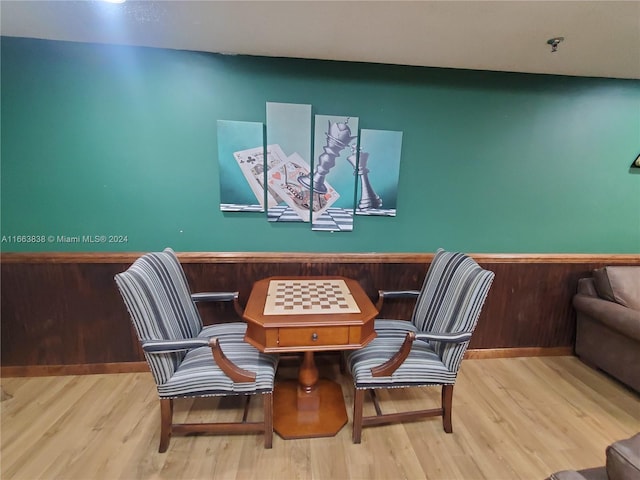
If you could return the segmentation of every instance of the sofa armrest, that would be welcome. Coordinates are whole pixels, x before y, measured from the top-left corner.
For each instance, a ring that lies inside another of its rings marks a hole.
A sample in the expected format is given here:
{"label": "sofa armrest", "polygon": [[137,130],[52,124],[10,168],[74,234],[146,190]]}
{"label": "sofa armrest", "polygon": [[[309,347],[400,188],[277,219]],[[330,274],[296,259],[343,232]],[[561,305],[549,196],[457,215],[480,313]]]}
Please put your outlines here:
{"label": "sofa armrest", "polygon": [[577,289],[577,294],[580,294],[598,298],[597,290],[596,290],[594,278],[590,277],[585,277],[587,278],[582,278],[578,280]]}
{"label": "sofa armrest", "polygon": [[585,477],[578,472],[574,470],[566,470],[554,473],[545,480],[586,480]]}
{"label": "sofa armrest", "polygon": [[623,480],[636,479],[640,478],[640,432],[631,438],[618,441],[608,446],[606,450],[606,466],[609,480]]}
{"label": "sofa armrest", "polygon": [[557,472],[548,477],[546,480],[610,480],[607,475],[607,471],[605,467],[593,467],[595,468],[584,469],[576,471],[574,470],[568,470]]}
{"label": "sofa armrest", "polygon": [[610,328],[636,340],[640,342],[640,311],[634,310],[613,302],[580,294],[576,294],[573,298],[573,304],[578,314],[582,313]]}

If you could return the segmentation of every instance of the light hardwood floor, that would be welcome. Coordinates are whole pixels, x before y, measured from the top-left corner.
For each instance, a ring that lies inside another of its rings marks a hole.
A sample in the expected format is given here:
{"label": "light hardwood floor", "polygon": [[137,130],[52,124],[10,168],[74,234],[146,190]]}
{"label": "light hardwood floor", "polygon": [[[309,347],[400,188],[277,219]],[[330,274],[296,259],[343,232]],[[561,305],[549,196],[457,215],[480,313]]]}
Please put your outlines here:
{"label": "light hardwood floor", "polygon": [[[331,479],[542,479],[556,470],[604,465],[606,445],[640,431],[640,397],[598,371],[591,369],[572,356],[463,360],[453,399],[453,434],[445,434],[440,419],[427,419],[411,423],[365,428],[360,446],[351,443],[352,388],[349,377],[341,377],[335,364],[326,359],[320,373],[340,379],[349,413],[349,422],[336,437],[285,441],[275,433],[272,450],[264,450],[261,435],[173,437],[167,453],[158,454],[159,404],[150,373],[27,378],[3,378],[1,410],[1,479]],[[237,418],[238,411],[231,400],[202,399],[176,402],[177,420],[211,419],[213,406],[219,408],[214,418]],[[438,403],[439,388],[403,389],[380,394],[384,411]],[[295,367],[284,365],[278,374],[284,377],[295,375]],[[260,416],[260,402],[253,401],[251,416]]]}

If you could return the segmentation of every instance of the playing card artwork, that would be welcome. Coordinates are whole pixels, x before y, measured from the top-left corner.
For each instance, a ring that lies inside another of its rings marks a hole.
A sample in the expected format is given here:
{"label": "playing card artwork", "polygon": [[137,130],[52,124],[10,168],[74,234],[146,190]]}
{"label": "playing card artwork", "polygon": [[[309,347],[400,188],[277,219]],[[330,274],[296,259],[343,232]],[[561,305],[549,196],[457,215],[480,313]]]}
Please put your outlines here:
{"label": "playing card artwork", "polygon": [[311,150],[311,124],[312,118],[310,105],[267,102],[266,107],[267,129],[267,140],[270,145],[277,145],[287,160],[271,167],[267,173],[267,179],[269,191],[273,190],[278,196],[276,204],[268,206],[268,220],[272,222],[310,222],[310,192],[304,192],[298,181],[298,176],[308,175]]}
{"label": "playing card artwork", "polygon": [[311,199],[312,195],[311,190],[305,187],[300,183],[299,178],[309,177],[310,167],[299,154],[295,153],[286,161],[279,164],[270,170],[268,176],[268,181],[269,189],[277,193],[284,201],[303,221],[308,222],[310,218],[311,207],[314,212],[319,214],[323,212],[328,208],[339,198],[339,194],[329,184],[327,193],[322,195],[314,194],[313,208]]}
{"label": "playing card artwork", "polygon": [[[234,152],[234,157],[247,182],[261,204],[265,195],[264,182],[266,177],[265,173],[276,166],[282,163],[286,158],[284,154],[278,145],[267,145],[267,156],[266,163],[264,156],[264,148],[260,147]],[[268,207],[274,206],[281,202],[281,198],[278,193],[269,188],[266,190],[267,203]]]}
{"label": "playing card artwork", "polygon": [[[264,212],[264,173],[260,173],[263,168],[264,132],[263,123],[251,122],[219,120],[217,124],[218,158],[220,193],[220,210],[227,212]],[[268,200],[275,203],[275,199]]]}

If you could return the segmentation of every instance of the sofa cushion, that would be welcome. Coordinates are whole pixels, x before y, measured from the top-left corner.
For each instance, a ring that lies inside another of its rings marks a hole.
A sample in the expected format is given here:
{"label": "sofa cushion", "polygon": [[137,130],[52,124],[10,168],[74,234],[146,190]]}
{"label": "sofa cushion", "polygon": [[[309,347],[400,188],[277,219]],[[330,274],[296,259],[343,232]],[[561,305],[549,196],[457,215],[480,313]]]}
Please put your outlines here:
{"label": "sofa cushion", "polygon": [[606,467],[609,480],[640,480],[640,433],[639,433],[628,439],[618,441],[610,445],[606,450]]}
{"label": "sofa cushion", "polygon": [[640,310],[640,266],[608,266],[593,271],[593,276],[598,294],[601,298],[614,302],[635,310]]}

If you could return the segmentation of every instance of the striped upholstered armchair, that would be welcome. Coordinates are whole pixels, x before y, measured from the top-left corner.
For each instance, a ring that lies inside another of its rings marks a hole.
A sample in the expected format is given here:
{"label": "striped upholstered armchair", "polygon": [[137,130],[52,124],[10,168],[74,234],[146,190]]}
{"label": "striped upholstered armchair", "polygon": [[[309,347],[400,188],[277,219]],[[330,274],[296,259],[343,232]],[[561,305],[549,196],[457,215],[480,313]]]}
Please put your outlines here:
{"label": "striped upholstered armchair", "polygon": [[[273,433],[272,411],[273,407],[272,395],[278,357],[261,353],[243,340],[246,327],[244,322],[225,323],[204,327],[194,301],[231,301],[239,311],[237,292],[224,292],[192,295],[182,268],[172,249],[166,249],[162,252],[148,253],[137,260],[124,272],[116,275],[115,279],[129,312],[146,359],[157,385],[161,409],[161,434],[159,452],[166,452],[172,434],[211,433],[264,432],[265,448],[271,448]],[[235,423],[205,423],[173,424],[173,402],[180,397],[245,396],[246,401],[242,421]],[[262,393],[264,415],[261,421],[247,422],[250,396]]]}
{"label": "striped upholstered armchair", "polygon": [[[459,367],[476,325],[481,310],[494,276],[493,272],[482,269],[473,259],[461,253],[453,253],[439,249],[435,255],[420,291],[381,292],[377,307],[381,309],[384,298],[417,297],[411,321],[380,319],[375,320],[376,338],[364,348],[346,354],[346,364],[354,380],[353,443],[360,443],[363,426],[368,426],[416,419],[421,417],[442,416],[444,431],[452,433],[451,413],[453,389]],[[383,414],[374,389],[432,386],[442,385],[441,408],[389,414]],[[364,393],[370,391],[377,415],[363,417]]]}

